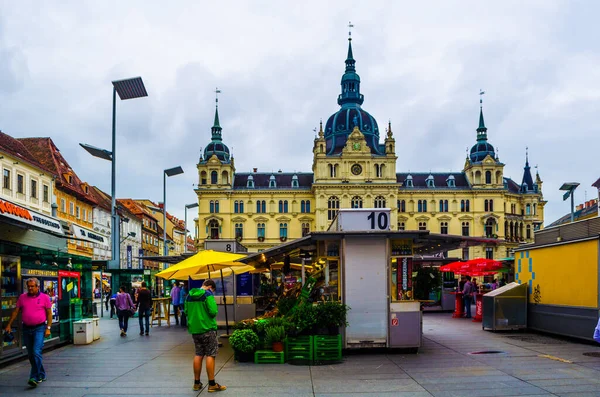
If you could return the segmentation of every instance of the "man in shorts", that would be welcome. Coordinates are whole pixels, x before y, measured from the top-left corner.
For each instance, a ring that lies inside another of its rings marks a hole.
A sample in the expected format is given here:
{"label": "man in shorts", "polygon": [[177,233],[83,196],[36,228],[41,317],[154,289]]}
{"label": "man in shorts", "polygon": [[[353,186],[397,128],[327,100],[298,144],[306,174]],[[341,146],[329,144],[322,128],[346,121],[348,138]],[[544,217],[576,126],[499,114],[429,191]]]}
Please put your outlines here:
{"label": "man in shorts", "polygon": [[202,384],[200,378],[203,358],[206,357],[206,370],[209,383],[208,392],[216,392],[226,390],[226,386],[222,386],[215,382],[214,376],[215,370],[215,358],[218,352],[217,329],[216,317],[218,312],[218,308],[214,296],[216,285],[212,279],[206,279],[201,288],[195,288],[191,289],[185,303],[185,313],[187,317],[188,325],[188,332],[192,335],[195,347],[195,355],[193,363],[194,377],[194,383],[193,390],[197,391],[202,389]]}

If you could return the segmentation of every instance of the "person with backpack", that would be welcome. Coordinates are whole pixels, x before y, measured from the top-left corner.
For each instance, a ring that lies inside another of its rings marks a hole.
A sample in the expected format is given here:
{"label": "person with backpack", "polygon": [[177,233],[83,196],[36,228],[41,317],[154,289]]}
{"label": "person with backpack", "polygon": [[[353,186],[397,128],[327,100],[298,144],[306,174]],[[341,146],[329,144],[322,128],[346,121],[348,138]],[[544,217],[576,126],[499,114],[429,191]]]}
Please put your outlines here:
{"label": "person with backpack", "polygon": [[473,286],[471,282],[471,276],[467,275],[466,278],[467,281],[465,282],[463,290],[463,298],[465,305],[465,318],[472,318],[471,313],[471,307],[473,294],[474,290]]}

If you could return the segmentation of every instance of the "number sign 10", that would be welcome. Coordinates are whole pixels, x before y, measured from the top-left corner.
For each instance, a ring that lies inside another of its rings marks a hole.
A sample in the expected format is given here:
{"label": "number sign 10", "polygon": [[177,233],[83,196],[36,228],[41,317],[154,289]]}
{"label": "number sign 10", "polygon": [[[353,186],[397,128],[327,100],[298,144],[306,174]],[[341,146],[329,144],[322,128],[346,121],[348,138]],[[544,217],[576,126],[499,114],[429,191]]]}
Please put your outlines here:
{"label": "number sign 10", "polygon": [[387,230],[389,225],[389,223],[388,214],[384,212],[381,212],[377,214],[377,217],[375,211],[371,212],[367,218],[370,222],[370,226],[371,230]]}

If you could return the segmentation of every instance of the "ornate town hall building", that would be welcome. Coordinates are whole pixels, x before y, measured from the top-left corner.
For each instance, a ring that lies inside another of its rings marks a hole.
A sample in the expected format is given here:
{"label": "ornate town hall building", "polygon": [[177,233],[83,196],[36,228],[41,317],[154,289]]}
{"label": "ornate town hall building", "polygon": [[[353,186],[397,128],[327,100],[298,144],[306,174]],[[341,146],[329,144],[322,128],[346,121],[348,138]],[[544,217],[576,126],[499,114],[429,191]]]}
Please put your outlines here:
{"label": "ornate town hall building", "polygon": [[503,175],[504,165],[489,142],[481,108],[475,143],[466,159],[463,172],[445,173],[416,172],[396,173],[397,156],[392,126],[388,124],[382,141],[377,121],[362,106],[365,99],[360,90],[361,81],[357,72],[350,39],[341,84],[341,93],[336,101],[341,108],[322,124],[314,141],[312,172],[285,173],[237,172],[228,147],[224,142],[217,107],[211,138],[198,162],[198,247],[207,239],[237,238],[251,251],[258,251],[304,235],[309,232],[326,230],[340,208],[391,208],[392,230],[426,230],[436,233],[498,238],[506,241],[502,244],[469,248],[472,252],[452,252],[451,256],[489,257],[500,258],[508,256],[509,250],[521,243],[533,240],[533,232],[543,224],[543,207],[542,182],[538,174],[533,180],[527,157],[522,180],[519,184]]}

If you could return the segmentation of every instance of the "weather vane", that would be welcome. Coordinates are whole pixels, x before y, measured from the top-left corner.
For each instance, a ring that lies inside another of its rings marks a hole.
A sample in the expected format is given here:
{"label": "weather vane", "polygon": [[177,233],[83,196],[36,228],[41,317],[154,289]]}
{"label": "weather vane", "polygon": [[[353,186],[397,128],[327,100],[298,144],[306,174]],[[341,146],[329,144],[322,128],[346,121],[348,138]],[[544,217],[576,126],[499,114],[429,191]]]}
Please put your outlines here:
{"label": "weather vane", "polygon": [[480,100],[480,108],[482,105],[482,100],[483,96],[485,93],[486,92],[481,89],[480,90],[480,94],[479,92]]}
{"label": "weather vane", "polygon": [[355,26],[349,21],[348,25],[349,31],[349,40],[351,40],[351,29]]}
{"label": "weather vane", "polygon": [[216,97],[215,101],[218,107],[218,94],[221,93],[221,90],[217,88],[215,90]]}

